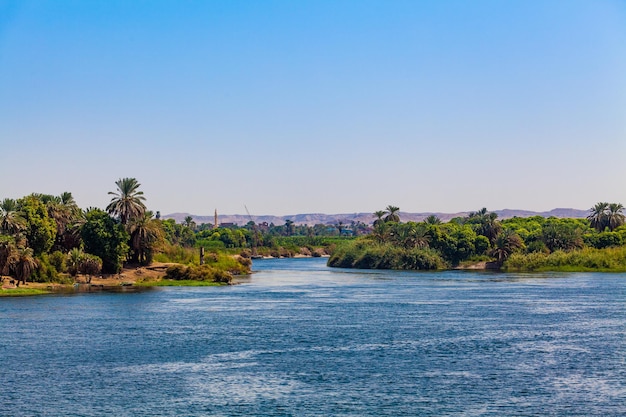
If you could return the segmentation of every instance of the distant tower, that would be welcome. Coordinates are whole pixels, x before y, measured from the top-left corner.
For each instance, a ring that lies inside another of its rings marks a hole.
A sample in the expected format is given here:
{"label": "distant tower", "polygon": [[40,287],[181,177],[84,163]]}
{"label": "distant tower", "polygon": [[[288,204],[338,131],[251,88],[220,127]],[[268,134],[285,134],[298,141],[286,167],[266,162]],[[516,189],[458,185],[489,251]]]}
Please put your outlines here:
{"label": "distant tower", "polygon": [[218,228],[218,218],[217,209],[215,209],[214,218],[214,228]]}

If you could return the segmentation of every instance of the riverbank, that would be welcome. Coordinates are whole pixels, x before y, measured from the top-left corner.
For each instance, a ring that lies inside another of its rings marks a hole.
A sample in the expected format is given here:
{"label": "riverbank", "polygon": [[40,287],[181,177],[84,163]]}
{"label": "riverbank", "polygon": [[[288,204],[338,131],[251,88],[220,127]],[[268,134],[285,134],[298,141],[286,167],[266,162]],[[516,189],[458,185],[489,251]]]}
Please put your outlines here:
{"label": "riverbank", "polygon": [[78,275],[73,283],[25,282],[17,286],[17,282],[11,277],[3,277],[0,292],[0,297],[25,296],[41,295],[59,293],[99,292],[106,291],[128,291],[133,287],[183,286],[190,286],[223,285],[225,284],[199,281],[177,281],[165,279],[167,268],[178,264],[172,263],[154,263],[149,266],[141,267],[126,267],[118,274],[101,275],[90,277],[86,275]]}
{"label": "riverbank", "polygon": [[388,243],[379,243],[362,239],[350,242],[337,248],[328,262],[328,266],[340,268],[394,270],[446,270],[450,269],[471,270],[494,270],[524,272],[626,272],[626,245],[601,248],[586,247],[578,249],[530,252],[526,253],[521,248],[509,253],[501,252],[501,258],[498,262],[493,256],[480,255],[461,257],[450,256],[448,252],[428,247],[420,248],[408,248]]}
{"label": "riverbank", "polygon": [[214,255],[206,257],[204,265],[188,265],[180,263],[162,262],[155,262],[148,266],[132,267],[127,266],[118,274],[88,276],[83,274],[72,278],[65,274],[61,282],[28,282],[18,285],[17,281],[10,277],[3,277],[0,292],[0,297],[38,295],[54,293],[126,292],[137,291],[150,287],[181,286],[214,286],[229,285],[234,276],[250,274],[251,260],[238,255]]}

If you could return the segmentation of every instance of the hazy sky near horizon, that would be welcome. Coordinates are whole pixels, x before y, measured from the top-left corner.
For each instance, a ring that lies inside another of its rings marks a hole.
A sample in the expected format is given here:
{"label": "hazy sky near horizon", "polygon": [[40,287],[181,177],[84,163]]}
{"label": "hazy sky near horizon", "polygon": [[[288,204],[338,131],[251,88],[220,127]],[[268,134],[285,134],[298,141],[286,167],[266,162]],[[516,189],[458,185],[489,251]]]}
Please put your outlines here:
{"label": "hazy sky near horizon", "polygon": [[373,212],[392,203],[407,212],[515,209],[546,210],[557,207],[589,208],[598,201],[626,202],[626,0],[420,1],[414,0],[208,1],[12,1],[0,0],[0,197],[17,198],[33,192],[56,194],[70,190],[81,207],[107,205],[118,178],[135,176],[142,185],[149,208],[164,213],[187,212],[199,215],[245,213],[244,203],[254,215],[269,214]]}

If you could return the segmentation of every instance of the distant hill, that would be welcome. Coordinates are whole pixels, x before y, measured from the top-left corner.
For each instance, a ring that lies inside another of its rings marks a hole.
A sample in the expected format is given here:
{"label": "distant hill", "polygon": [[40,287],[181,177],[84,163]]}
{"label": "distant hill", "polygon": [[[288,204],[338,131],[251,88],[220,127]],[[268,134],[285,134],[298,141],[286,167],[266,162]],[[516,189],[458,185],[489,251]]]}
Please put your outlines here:
{"label": "distant hill", "polygon": [[[353,221],[358,221],[371,225],[375,219],[372,213],[328,214],[312,213],[310,214],[300,214],[281,216],[267,215],[251,216],[256,223],[266,222],[281,226],[288,219],[292,220],[296,225],[335,224],[341,221],[345,224],[349,224]],[[585,218],[590,211],[568,208],[557,208],[546,212],[539,212],[511,209],[495,210],[501,220],[514,217],[529,217],[534,216],[568,218]],[[435,215],[445,222],[453,218],[466,216],[471,212],[445,213],[436,212],[418,213],[412,213],[400,212],[400,217],[403,222],[410,221],[422,221],[430,215]],[[197,224],[208,223],[212,224],[215,216],[209,215],[197,215],[186,213],[173,213],[161,216],[166,219],[172,218],[179,223],[183,221],[185,217],[191,216]],[[218,218],[219,223],[232,223],[242,226],[249,222],[249,216],[240,214],[226,215],[220,214]]]}

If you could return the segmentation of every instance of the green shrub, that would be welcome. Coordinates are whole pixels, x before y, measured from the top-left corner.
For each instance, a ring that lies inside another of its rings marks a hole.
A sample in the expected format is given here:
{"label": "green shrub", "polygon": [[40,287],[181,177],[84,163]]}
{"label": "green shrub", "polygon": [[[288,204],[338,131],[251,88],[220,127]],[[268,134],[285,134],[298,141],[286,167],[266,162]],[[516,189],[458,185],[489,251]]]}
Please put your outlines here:
{"label": "green shrub", "polygon": [[170,266],[166,271],[166,277],[164,278],[176,280],[209,281],[223,283],[230,283],[232,279],[232,276],[229,272],[217,269],[209,265],[204,265],[192,266],[176,265]]}
{"label": "green shrub", "polygon": [[155,254],[154,261],[159,262],[166,263],[199,264],[199,250],[194,248],[188,248],[176,245],[168,245],[163,248],[161,253]]}
{"label": "green shrub", "polygon": [[188,267],[184,265],[178,264],[171,266],[167,268],[166,273],[166,278],[176,280],[181,280],[188,279],[188,277],[187,273]]}
{"label": "green shrub", "polygon": [[588,248],[566,252],[562,251],[557,251],[550,254],[541,253],[537,252],[525,254],[517,253],[511,255],[504,265],[504,268],[510,270],[543,271],[549,270],[558,271],[626,271],[626,246],[602,249]]}
{"label": "green shrub", "polygon": [[624,243],[623,238],[621,233],[617,232],[606,232],[585,234],[584,239],[586,244],[595,248],[600,249],[611,247],[619,246]]}
{"label": "green shrub", "polygon": [[387,244],[378,244],[373,241],[357,240],[348,244],[340,245],[329,259],[328,265],[332,267],[370,269],[391,269],[414,270],[425,270],[442,269],[448,266],[443,259],[438,252],[431,249],[425,249],[413,248],[409,249]]}
{"label": "green shrub", "polygon": [[544,242],[540,240],[535,240],[528,243],[526,249],[527,253],[532,253],[534,252],[547,254],[551,252],[550,251]]}
{"label": "green shrub", "polygon": [[67,272],[66,261],[66,257],[63,253],[59,251],[56,251],[51,254],[50,253],[49,260],[50,264],[55,267],[55,268],[58,272],[63,273]]}
{"label": "green shrub", "polygon": [[78,266],[78,271],[82,274],[88,275],[88,282],[92,282],[91,281],[92,276],[100,273],[102,269],[103,263],[101,259],[97,256],[89,254],[83,254],[83,255]]}
{"label": "green shrub", "polygon": [[38,262],[38,268],[34,269],[34,270],[30,278],[33,282],[55,282],[58,278],[58,272],[54,266],[50,262],[49,257],[46,253],[42,253],[37,260]]}
{"label": "green shrub", "polygon": [[202,239],[197,241],[196,246],[199,247],[204,247],[205,249],[212,250],[218,250],[225,249],[226,247],[225,243],[220,240]]}

